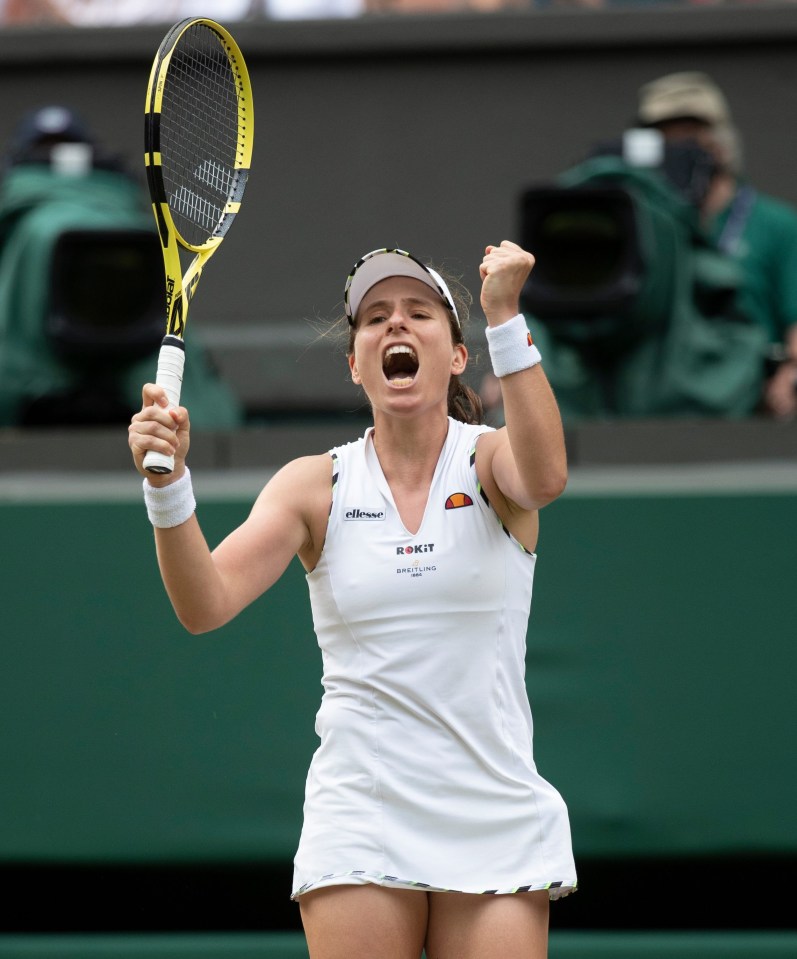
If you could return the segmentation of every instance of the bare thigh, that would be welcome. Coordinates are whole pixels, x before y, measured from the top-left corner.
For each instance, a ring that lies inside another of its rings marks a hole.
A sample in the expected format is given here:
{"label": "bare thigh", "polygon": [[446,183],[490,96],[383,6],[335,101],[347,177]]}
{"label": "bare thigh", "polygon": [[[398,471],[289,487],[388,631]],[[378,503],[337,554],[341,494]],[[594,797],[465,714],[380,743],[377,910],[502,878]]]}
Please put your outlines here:
{"label": "bare thigh", "polygon": [[460,893],[429,893],[429,911],[426,950],[427,959],[546,959],[548,947],[549,894],[545,889],[536,892],[501,895],[480,895]]}
{"label": "bare thigh", "polygon": [[302,921],[311,959],[417,959],[421,956],[428,918],[428,900],[425,892],[381,887],[373,884],[331,886],[303,894],[299,899]]}

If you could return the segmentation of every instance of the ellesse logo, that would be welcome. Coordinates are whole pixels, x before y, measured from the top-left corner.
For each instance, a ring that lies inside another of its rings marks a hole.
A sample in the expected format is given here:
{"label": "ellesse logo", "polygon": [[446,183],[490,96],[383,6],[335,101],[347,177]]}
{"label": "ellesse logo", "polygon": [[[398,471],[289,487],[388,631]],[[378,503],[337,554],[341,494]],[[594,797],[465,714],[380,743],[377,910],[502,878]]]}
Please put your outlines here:
{"label": "ellesse logo", "polygon": [[365,508],[354,507],[345,509],[344,514],[344,521],[383,521],[385,518],[385,511],[377,508]]}
{"label": "ellesse logo", "polygon": [[445,509],[447,510],[460,508],[468,506],[473,506],[473,500],[468,494],[461,492],[451,494],[446,500]]}

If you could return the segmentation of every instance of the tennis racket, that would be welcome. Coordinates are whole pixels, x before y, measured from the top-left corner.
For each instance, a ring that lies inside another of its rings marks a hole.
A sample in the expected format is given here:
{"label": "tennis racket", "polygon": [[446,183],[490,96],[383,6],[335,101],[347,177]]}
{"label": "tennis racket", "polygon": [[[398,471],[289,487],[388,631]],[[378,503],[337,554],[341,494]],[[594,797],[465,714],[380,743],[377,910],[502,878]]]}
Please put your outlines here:
{"label": "tennis racket", "polygon": [[[248,72],[241,52],[228,31],[216,21],[203,18],[187,18],[172,26],[160,45],[151,69],[145,107],[145,161],[149,190],[163,254],[165,271],[166,331],[160,347],[155,381],[167,391],[171,408],[179,405],[185,361],[185,336],[188,308],[205,265],[221,244],[239,210],[250,168],[253,140],[253,100]],[[144,457],[144,468],[151,473],[171,473],[174,457],[151,451]],[[181,254],[190,261],[184,271]]]}

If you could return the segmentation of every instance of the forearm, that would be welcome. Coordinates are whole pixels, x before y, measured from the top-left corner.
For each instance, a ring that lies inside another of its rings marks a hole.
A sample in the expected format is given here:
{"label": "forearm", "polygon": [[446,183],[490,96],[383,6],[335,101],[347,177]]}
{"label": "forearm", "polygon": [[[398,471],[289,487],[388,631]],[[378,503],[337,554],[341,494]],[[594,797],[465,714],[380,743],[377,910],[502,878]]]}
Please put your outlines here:
{"label": "forearm", "polygon": [[157,558],[163,583],[179,621],[190,632],[196,634],[210,631],[223,625],[233,617],[235,611],[230,609],[223,581],[196,517],[192,515],[188,520],[177,526],[169,528],[155,528],[155,538]]}
{"label": "forearm", "polygon": [[504,322],[489,326],[487,336],[492,366],[501,386],[507,442],[499,452],[493,471],[501,490],[514,502],[527,509],[540,508],[557,497],[562,491],[566,482],[567,468],[563,427],[557,403],[543,369],[539,352],[533,343],[523,314],[517,314]]}
{"label": "forearm", "polygon": [[568,477],[563,427],[557,403],[542,367],[540,354],[533,342],[520,307],[520,294],[534,264],[534,257],[509,240],[497,246],[488,246],[480,268],[482,282],[481,303],[488,326],[486,333],[493,372],[501,383],[506,429],[490,445],[493,450],[491,466],[493,478],[504,496],[523,510],[538,509],[555,499],[564,489]]}
{"label": "forearm", "polygon": [[162,486],[153,486],[149,479],[144,480],[143,490],[148,517],[154,528],[157,556],[162,579],[178,618],[189,631],[196,633],[208,631],[222,625],[231,617],[223,581],[195,515],[196,504],[189,470],[185,468],[177,480]]}
{"label": "forearm", "polygon": [[500,378],[507,435],[518,479],[527,497],[526,504],[539,508],[557,498],[564,489],[567,479],[567,459],[562,419],[553,393],[541,363],[530,368]]}

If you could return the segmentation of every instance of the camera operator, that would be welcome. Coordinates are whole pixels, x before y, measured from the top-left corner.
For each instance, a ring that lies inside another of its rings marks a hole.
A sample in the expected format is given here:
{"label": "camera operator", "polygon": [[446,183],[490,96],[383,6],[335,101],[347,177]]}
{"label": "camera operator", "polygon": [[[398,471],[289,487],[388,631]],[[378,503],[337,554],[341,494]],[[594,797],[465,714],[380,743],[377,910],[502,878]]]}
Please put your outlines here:
{"label": "camera operator", "polygon": [[770,344],[771,367],[763,391],[762,410],[779,418],[792,418],[797,412],[797,210],[784,201],[757,190],[743,175],[741,138],[733,122],[725,95],[708,75],[698,72],[677,72],[644,84],[638,91],[637,125],[658,129],[668,144],[693,142],[712,156],[715,166],[699,207],[703,230],[718,248],[741,265],[742,279],[738,306],[766,330]]}

